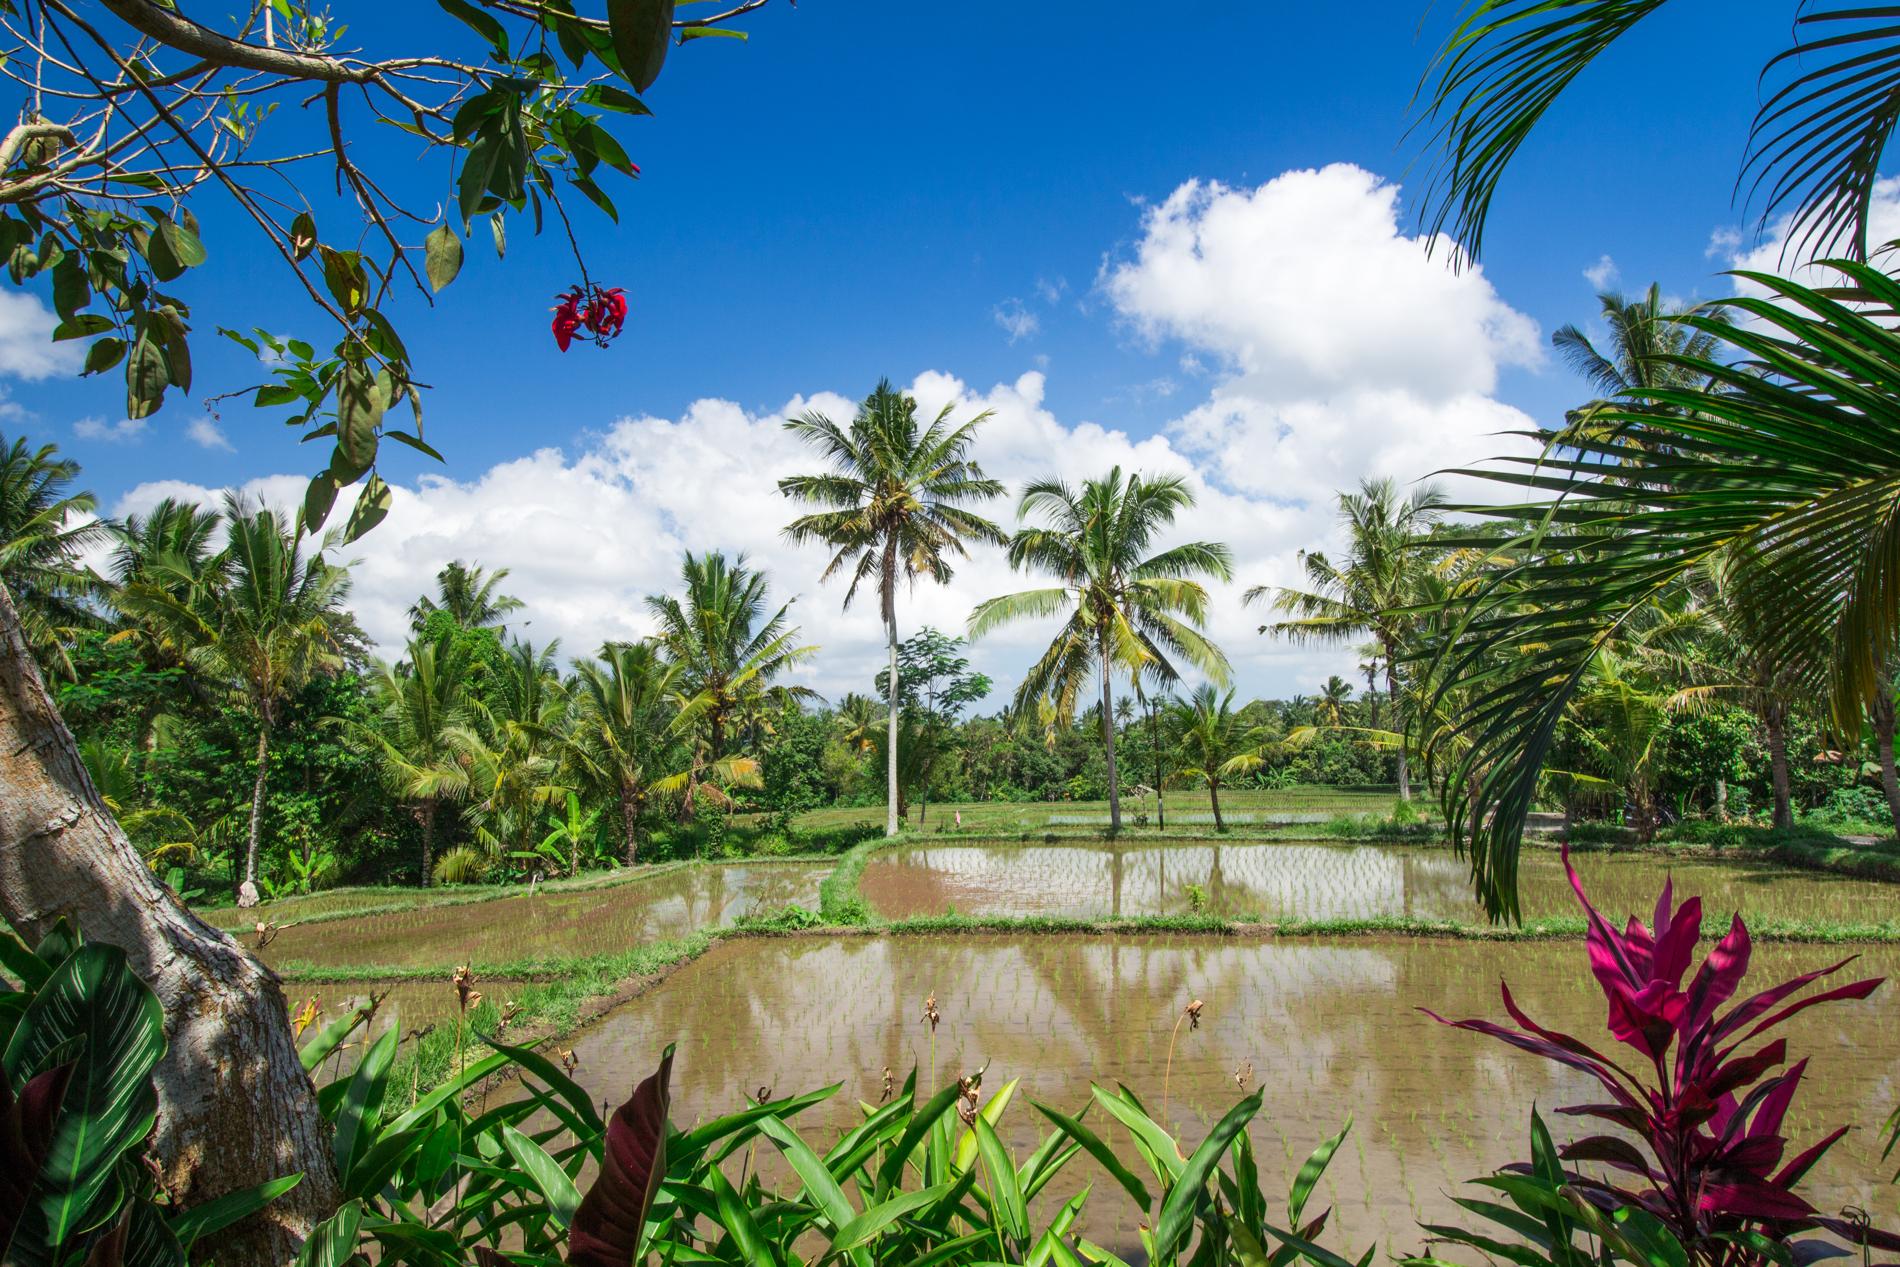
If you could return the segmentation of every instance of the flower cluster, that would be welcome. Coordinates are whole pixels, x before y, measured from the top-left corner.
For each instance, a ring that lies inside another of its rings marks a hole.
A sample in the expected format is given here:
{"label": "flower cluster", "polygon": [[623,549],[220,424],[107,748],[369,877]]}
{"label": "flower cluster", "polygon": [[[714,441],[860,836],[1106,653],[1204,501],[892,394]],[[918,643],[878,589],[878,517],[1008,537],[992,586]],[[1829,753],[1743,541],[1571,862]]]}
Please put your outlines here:
{"label": "flower cluster", "polygon": [[[1731,1246],[1743,1235],[1762,1234],[1781,1242],[1802,1231],[1827,1229],[1859,1245],[1900,1249],[1900,1238],[1821,1214],[1794,1188],[1846,1131],[1843,1126],[1784,1162],[1788,1144],[1781,1128],[1806,1070],[1805,1059],[1788,1066],[1786,1040],[1776,1038],[1749,1052],[1742,1049],[1786,1020],[1820,1003],[1867,998],[1882,982],[1874,977],[1796,997],[1809,986],[1846,968],[1852,958],[1769,987],[1731,1006],[1749,966],[1752,941],[1740,916],[1691,974],[1702,925],[1701,901],[1693,897],[1676,906],[1666,883],[1649,926],[1633,917],[1620,932],[1592,906],[1565,852],[1565,870],[1586,914],[1589,966],[1607,1001],[1607,1029],[1615,1039],[1647,1057],[1655,1076],[1639,1078],[1622,1062],[1573,1036],[1543,1027],[1526,1015],[1504,985],[1501,999],[1516,1027],[1481,1020],[1437,1021],[1491,1036],[1588,1075],[1603,1088],[1608,1102],[1561,1108],[1565,1115],[1603,1120],[1625,1133],[1588,1135],[1561,1149],[1565,1161],[1597,1163],[1631,1179],[1629,1185],[1571,1173],[1566,1180],[1581,1197],[1606,1211],[1634,1205],[1661,1219],[1685,1246]],[[1795,1261],[1803,1261],[1804,1245],[1794,1245]]]}
{"label": "flower cluster", "polygon": [[558,296],[551,328],[558,347],[565,353],[576,335],[584,333],[597,346],[604,347],[622,332],[629,307],[622,288],[603,288],[591,283],[575,286]]}

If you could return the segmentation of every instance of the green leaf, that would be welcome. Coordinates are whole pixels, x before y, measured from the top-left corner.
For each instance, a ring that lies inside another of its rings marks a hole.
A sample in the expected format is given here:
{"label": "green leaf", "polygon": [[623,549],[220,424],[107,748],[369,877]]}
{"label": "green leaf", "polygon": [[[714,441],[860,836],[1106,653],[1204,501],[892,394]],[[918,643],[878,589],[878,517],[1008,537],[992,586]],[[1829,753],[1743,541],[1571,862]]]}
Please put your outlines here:
{"label": "green leaf", "polygon": [[659,77],[671,43],[674,0],[606,0],[609,28],[614,50],[626,78],[636,92],[645,93]]}
{"label": "green leaf", "polygon": [[322,260],[323,273],[327,289],[346,314],[354,316],[367,304],[369,296],[368,276],[359,253],[339,251],[327,246],[319,245],[318,250]]}
{"label": "green leaf", "polygon": [[652,112],[639,98],[612,84],[600,83],[588,85],[580,94],[580,102],[598,108],[631,115],[648,115]]}
{"label": "green leaf", "polygon": [[127,343],[116,337],[105,337],[99,339],[88,348],[83,371],[89,375],[103,372],[112,368],[124,357]]}
{"label": "green leaf", "polygon": [[1026,1207],[1015,1166],[990,1123],[979,1113],[973,1124],[978,1150],[989,1173],[991,1202],[997,1212],[1005,1234],[1019,1243],[1028,1239],[1029,1231]]}
{"label": "green leaf", "polygon": [[959,1187],[958,1182],[952,1181],[897,1196],[871,1207],[855,1217],[835,1232],[830,1247],[832,1253],[844,1253],[866,1244],[899,1219],[914,1212],[937,1204]]}
{"label": "green leaf", "polygon": [[1235,1137],[1259,1111],[1265,1089],[1258,1089],[1229,1110],[1183,1165],[1163,1202],[1156,1224],[1154,1257],[1158,1260],[1167,1260],[1187,1235],[1201,1203],[1206,1197],[1208,1180]]}
{"label": "green leaf", "polygon": [[491,45],[498,60],[505,62],[510,60],[510,47],[506,29],[495,18],[464,0],[437,0],[440,7],[470,27]]}
{"label": "green leaf", "polygon": [[438,293],[454,280],[462,267],[464,250],[461,239],[449,225],[444,223],[429,233],[425,240],[425,272],[433,290]]}
{"label": "green leaf", "polygon": [[172,1232],[187,1251],[196,1240],[222,1230],[260,1210],[298,1185],[304,1177],[300,1174],[291,1174],[250,1188],[238,1190],[199,1204],[170,1218],[169,1224]]}
{"label": "green leaf", "polygon": [[[139,1148],[156,1119],[157,1097],[149,1074],[166,1050],[163,1011],[156,996],[130,969],[123,949],[91,942],[78,948],[58,965],[42,985],[10,1037],[0,1064],[17,1086],[54,1061],[74,1060],[32,1201],[16,1233],[13,1253],[21,1250],[23,1236],[40,1238],[48,1246],[62,1245],[81,1228],[123,1157]],[[65,1055],[76,1042],[77,1058]]]}
{"label": "green leaf", "polygon": [[1112,1148],[1079,1120],[1040,1103],[1032,1101],[1033,1106],[1086,1151],[1121,1185],[1142,1212],[1146,1213],[1153,1208],[1153,1199],[1145,1184],[1122,1161]]}
{"label": "green leaf", "polygon": [[378,439],[378,432],[386,402],[371,375],[361,367],[349,366],[343,371],[337,390],[338,451],[349,468],[360,473],[374,462]]}
{"label": "green leaf", "polygon": [[309,212],[305,211],[298,214],[293,220],[290,232],[290,247],[293,257],[300,262],[309,256],[318,244],[317,230],[313,218]]}
{"label": "green leaf", "polygon": [[68,322],[91,301],[91,291],[85,268],[79,256],[67,255],[53,270],[53,297],[55,311]]}
{"label": "green leaf", "polygon": [[1312,1192],[1353,1126],[1351,1114],[1340,1131],[1317,1148],[1304,1163],[1295,1178],[1289,1196],[1289,1223],[1296,1228],[1301,1226],[1306,1204]]}
{"label": "green leaf", "polygon": [[310,1235],[297,1259],[298,1267],[342,1267],[355,1251],[359,1227],[365,1210],[360,1200],[351,1200],[343,1205],[336,1214],[317,1226]]}
{"label": "green leaf", "polygon": [[572,1180],[541,1146],[512,1126],[503,1123],[501,1130],[502,1141],[534,1189],[547,1203],[551,1213],[562,1228],[567,1228],[581,1201],[581,1195]]}
{"label": "green leaf", "polygon": [[718,1166],[709,1168],[708,1179],[719,1210],[718,1224],[731,1242],[740,1251],[741,1261],[751,1267],[781,1267],[771,1242],[757,1225],[747,1204],[734,1189]]}
{"label": "green leaf", "polygon": [[492,238],[498,259],[505,258],[507,241],[505,221],[501,212],[497,211],[489,217]]}
{"label": "green leaf", "polygon": [[373,529],[387,516],[393,500],[390,488],[378,475],[372,474],[359,495],[346,526],[344,537],[345,544],[356,541]]}
{"label": "green leaf", "polygon": [[393,1064],[400,1037],[400,1031],[394,1025],[370,1046],[353,1074],[336,1118],[334,1147],[338,1174],[347,1178],[360,1155],[367,1151],[373,1141],[379,1121],[381,1105],[386,1091],[389,1071]]}
{"label": "green leaf", "polygon": [[440,462],[445,461],[441,454],[418,437],[409,433],[397,430],[386,430],[383,437],[399,442]]}
{"label": "green leaf", "polygon": [[[843,1191],[820,1159],[790,1127],[776,1117],[765,1117],[759,1124],[761,1132],[777,1146],[802,1182],[815,1207],[834,1230],[843,1228],[853,1220],[855,1213]],[[872,1260],[863,1248],[848,1251],[857,1267],[872,1267]]]}
{"label": "green leaf", "polygon": [[170,381],[167,358],[150,319],[142,317],[139,321],[124,371],[127,388],[126,418],[135,420],[149,417],[158,410]]}

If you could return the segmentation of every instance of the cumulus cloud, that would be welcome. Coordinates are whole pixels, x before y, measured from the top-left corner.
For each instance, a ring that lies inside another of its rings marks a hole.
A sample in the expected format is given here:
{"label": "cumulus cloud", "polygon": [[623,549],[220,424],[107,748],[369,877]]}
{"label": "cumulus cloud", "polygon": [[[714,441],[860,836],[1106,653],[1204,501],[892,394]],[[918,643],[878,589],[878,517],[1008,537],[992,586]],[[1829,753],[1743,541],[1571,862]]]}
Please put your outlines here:
{"label": "cumulus cloud", "polygon": [[1041,319],[1025,305],[1021,299],[1013,297],[1004,301],[993,309],[993,319],[1007,333],[1010,343],[1014,344],[1039,332]]}
{"label": "cumulus cloud", "polygon": [[[569,656],[591,652],[603,639],[639,637],[653,632],[643,598],[674,587],[682,549],[742,551],[770,572],[778,601],[794,600],[793,617],[824,651],[802,671],[802,681],[829,696],[869,689],[882,656],[875,604],[862,598],[845,612],[841,583],[818,584],[826,553],[786,543],[781,528],[797,512],[775,491],[778,478],[816,468],[816,458],[782,430],[781,419],[812,409],[846,420],[855,406],[843,394],[827,392],[793,398],[776,410],[754,414],[729,401],[702,399],[677,418],[623,417],[573,453],[550,447],[495,466],[465,481],[433,477],[394,488],[390,517],[363,541],[340,552],[354,572],[353,608],[384,652],[400,652],[409,606],[451,558],[511,569],[506,588],[528,604],[515,631],[541,644],[558,637]],[[1140,438],[1091,422],[1063,423],[1045,406],[1045,376],[1034,372],[980,391],[947,372],[927,372],[908,385],[928,415],[949,404],[959,417],[991,409],[979,446],[984,467],[1011,485],[1050,473],[1075,482],[1115,467],[1186,476],[1200,498],[1173,537],[1229,541],[1237,553],[1237,582],[1218,594],[1211,630],[1233,658],[1242,691],[1282,695],[1306,689],[1338,668],[1333,654],[1275,644],[1256,635],[1260,615],[1240,607],[1240,591],[1250,584],[1291,582],[1296,552],[1318,526],[1304,511],[1223,488],[1167,436]],[[901,598],[900,623],[906,634],[926,624],[959,634],[977,601],[1040,583],[1011,573],[1000,551],[984,548],[960,564],[950,586],[920,585]],[[977,645],[971,658],[998,682],[998,694],[982,707],[998,707],[1054,625],[1036,624],[1005,630]],[[214,504],[222,490],[158,480],[131,489],[113,509],[116,515],[143,512],[167,495]],[[250,481],[237,491],[290,512],[302,499],[305,477],[287,474]],[[992,505],[991,516],[1009,525],[1014,507],[1006,498]]]}
{"label": "cumulus cloud", "polygon": [[50,336],[58,321],[55,316],[34,294],[0,288],[0,374],[33,380],[77,372],[82,363],[82,344],[76,341],[53,343]]}
{"label": "cumulus cloud", "polygon": [[1620,277],[1620,270],[1612,257],[1605,252],[1596,263],[1583,271],[1584,276],[1596,291],[1606,291],[1616,284]]}
{"label": "cumulus cloud", "polygon": [[1442,467],[1486,457],[1511,445],[1494,433],[1528,427],[1530,419],[1493,396],[1502,369],[1541,364],[1541,335],[1535,322],[1506,303],[1478,267],[1451,268],[1449,242],[1434,253],[1399,227],[1399,188],[1355,165],[1289,172],[1252,190],[1190,180],[1149,211],[1133,256],[1106,265],[1100,284],[1124,319],[1147,341],[1174,340],[1221,368],[1208,398],[1176,419],[1171,430],[1184,448],[1233,489],[1307,505],[1368,475],[1413,480]]}
{"label": "cumulus cloud", "polygon": [[[1811,283],[1829,276],[1812,266],[1798,248],[1803,245],[1792,217],[1786,215],[1769,224],[1763,233],[1752,241],[1736,228],[1719,228],[1713,231],[1708,254],[1728,268],[1766,273]],[[1868,241],[1875,251],[1880,245],[1900,240],[1900,177],[1888,177],[1876,181],[1870,201],[1868,217]],[[1763,293],[1753,282],[1739,281],[1736,289],[1744,294]],[[1826,251],[1829,256],[1839,251]]]}
{"label": "cumulus cloud", "polygon": [[148,428],[148,421],[144,419],[124,419],[109,423],[98,417],[86,417],[75,422],[73,428],[75,435],[82,439],[111,443],[124,443],[138,440]]}
{"label": "cumulus cloud", "polygon": [[218,423],[210,417],[200,416],[189,421],[186,428],[186,437],[200,447],[213,451],[235,452],[235,447],[230,441]]}

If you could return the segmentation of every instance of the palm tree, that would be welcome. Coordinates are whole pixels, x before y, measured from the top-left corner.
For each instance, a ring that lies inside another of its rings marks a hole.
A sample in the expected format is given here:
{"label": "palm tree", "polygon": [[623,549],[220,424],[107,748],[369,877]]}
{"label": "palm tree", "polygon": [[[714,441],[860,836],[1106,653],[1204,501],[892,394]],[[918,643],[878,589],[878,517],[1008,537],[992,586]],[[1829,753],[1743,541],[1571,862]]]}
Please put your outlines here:
{"label": "palm tree", "polygon": [[[1342,642],[1369,634],[1377,644],[1385,667],[1388,696],[1396,712],[1400,698],[1398,661],[1407,650],[1415,619],[1406,610],[1415,604],[1423,575],[1430,571],[1431,559],[1416,545],[1443,515],[1447,503],[1434,485],[1420,485],[1401,501],[1393,480],[1362,480],[1359,492],[1338,495],[1339,518],[1348,535],[1347,551],[1337,564],[1318,551],[1300,553],[1310,586],[1305,590],[1282,588],[1272,594],[1273,610],[1292,617],[1261,628],[1290,638]],[[1410,775],[1405,747],[1398,749],[1397,772],[1401,799],[1410,800]],[[1248,605],[1269,597],[1268,586],[1249,589],[1242,600]]]}
{"label": "palm tree", "polygon": [[847,610],[861,583],[871,579],[876,584],[887,641],[887,836],[898,831],[899,776],[898,763],[899,693],[896,591],[900,580],[913,583],[921,574],[941,584],[952,578],[951,556],[967,557],[970,541],[1003,544],[1004,531],[970,507],[1002,495],[1002,483],[986,477],[969,455],[978,428],[991,416],[987,411],[953,425],[948,404],[926,428],[917,417],[917,402],[884,380],[862,403],[848,431],[815,411],[785,423],[787,429],[820,451],[832,468],[823,474],[790,477],[779,482],[780,492],[796,501],[825,508],[792,521],[785,534],[797,544],[816,540],[834,552],[821,580],[849,569],[851,580],[843,602]]}
{"label": "palm tree", "polygon": [[351,726],[356,741],[377,756],[385,783],[396,797],[409,806],[422,834],[421,882],[426,888],[433,880],[435,832],[442,803],[466,798],[469,786],[468,771],[459,759],[453,735],[472,721],[469,694],[472,657],[468,647],[457,640],[451,630],[441,630],[433,640],[410,642],[404,665],[381,665],[372,690],[374,724]]}
{"label": "palm tree", "polygon": [[437,860],[434,878],[451,884],[471,880],[510,854],[532,850],[539,813],[560,800],[569,789],[560,780],[559,759],[568,704],[554,669],[555,643],[539,650],[530,643],[515,642],[487,683],[484,697],[470,700],[468,721],[448,728],[446,738],[467,778],[465,817],[474,830],[475,843],[445,851]]}
{"label": "palm tree", "polygon": [[421,596],[409,611],[412,629],[419,633],[429,616],[438,611],[444,612],[463,629],[502,628],[505,616],[524,606],[520,599],[499,592],[500,585],[510,573],[505,567],[488,574],[483,568],[454,560],[439,570],[436,577],[438,597]]}
{"label": "palm tree", "polygon": [[[577,662],[572,725],[568,737],[572,757],[584,780],[618,804],[624,860],[630,866],[637,864],[641,824],[654,796],[685,791],[695,769],[691,734],[711,701],[705,693],[689,696],[681,692],[684,665],[667,659],[653,643],[606,643],[594,661]],[[757,781],[758,763],[750,758],[727,756],[715,762],[710,776],[730,784]]]}
{"label": "palm tree", "polygon": [[[679,690],[689,696],[706,696],[701,715],[706,729],[706,763],[716,763],[725,757],[730,728],[744,696],[764,691],[777,677],[815,653],[816,647],[799,645],[799,629],[787,621],[789,602],[767,615],[769,583],[764,573],[749,567],[743,553],[732,559],[717,551],[699,555],[684,553],[681,569],[682,594],[648,597],[647,607],[658,623],[661,648],[680,666]],[[793,694],[810,695],[800,687]]]}
{"label": "palm tree", "polygon": [[875,745],[875,730],[882,720],[878,703],[871,698],[857,693],[847,693],[840,702],[835,718],[845,743],[860,753],[870,751]]}
{"label": "palm tree", "polygon": [[[1666,308],[1659,285],[1653,284],[1642,298],[1633,301],[1614,291],[1598,294],[1602,319],[1608,331],[1608,344],[1601,352],[1583,331],[1569,323],[1554,332],[1551,342],[1572,370],[1587,380],[1600,396],[1565,415],[1570,436],[1590,436],[1596,432],[1598,416],[1615,398],[1659,388],[1699,388],[1707,379],[1692,367],[1695,361],[1709,359],[1718,349],[1721,341],[1712,333],[1686,325],[1679,320],[1685,310]],[[1631,438],[1640,444],[1643,434],[1631,431]]]}
{"label": "palm tree", "polygon": [[[1765,66],[1760,100],[1736,186],[1759,196],[1762,222],[1788,211],[1800,250],[1847,251],[1857,260],[1868,256],[1868,216],[1900,100],[1900,31],[1886,8],[1787,2],[1795,41]],[[1474,258],[1478,257],[1493,196],[1510,163],[1550,107],[1596,57],[1661,8],[1666,0],[1580,0],[1556,5],[1542,0],[1467,0],[1466,15],[1438,55],[1418,96],[1423,106],[1418,126],[1429,131],[1439,157],[1425,194],[1427,239],[1446,231]]]}
{"label": "palm tree", "polygon": [[118,605],[160,631],[160,636],[183,649],[190,667],[241,697],[258,722],[257,756],[240,903],[251,906],[257,899],[257,866],[272,733],[283,701],[315,675],[342,669],[353,626],[342,606],[349,589],[348,572],[325,561],[321,552],[305,554],[301,534],[268,509],[249,511],[233,497],[225,503],[227,540],[213,584],[179,592],[186,575],[178,561],[160,561],[146,578],[123,588]]}
{"label": "palm tree", "polygon": [[91,517],[97,506],[93,493],[70,491],[81,470],[76,462],[58,457],[51,443],[34,450],[18,437],[0,453],[0,577],[11,594],[27,643],[44,668],[56,668],[70,677],[73,668],[64,646],[72,631],[98,623],[86,602],[95,587],[81,560],[86,549],[106,536],[106,525]]}
{"label": "palm tree", "polygon": [[1092,677],[1099,681],[1101,726],[1107,764],[1111,832],[1120,830],[1120,798],[1115,756],[1112,696],[1116,674],[1150,671],[1169,681],[1179,676],[1170,656],[1177,657],[1209,678],[1225,683],[1229,670],[1226,658],[1201,630],[1206,618],[1207,592],[1196,576],[1227,580],[1231,575],[1231,554],[1224,544],[1192,541],[1148,554],[1155,537],[1194,501],[1182,477],[1124,477],[1118,468],[1075,489],[1054,478],[1037,481],[1026,487],[1019,504],[1018,519],[1041,516],[1047,526],[1021,528],[1010,538],[1008,554],[1013,569],[1049,573],[1060,585],[988,599],[970,616],[971,639],[1014,621],[1068,614],[1054,640],[1025,676],[1015,695],[1014,711],[1025,718],[1045,700],[1062,720],[1073,717],[1081,690]]}
{"label": "palm tree", "polygon": [[[184,499],[164,498],[144,516],[134,514],[109,527],[117,542],[111,557],[112,580],[120,586],[156,579],[178,585],[180,576],[199,577],[211,567],[222,517],[216,512]],[[181,583],[188,590],[197,581]],[[162,564],[165,577],[156,576]]]}
{"label": "palm tree", "polygon": [[1341,727],[1345,725],[1347,708],[1355,687],[1336,673],[1328,678],[1315,702],[1315,711],[1320,724],[1331,727]]}
{"label": "palm tree", "polygon": [[1233,708],[1234,691],[1221,692],[1205,683],[1184,699],[1171,705],[1164,717],[1178,761],[1174,776],[1207,788],[1217,833],[1225,830],[1218,794],[1224,780],[1259,769],[1264,762],[1264,750],[1269,737],[1262,727],[1249,727]]}

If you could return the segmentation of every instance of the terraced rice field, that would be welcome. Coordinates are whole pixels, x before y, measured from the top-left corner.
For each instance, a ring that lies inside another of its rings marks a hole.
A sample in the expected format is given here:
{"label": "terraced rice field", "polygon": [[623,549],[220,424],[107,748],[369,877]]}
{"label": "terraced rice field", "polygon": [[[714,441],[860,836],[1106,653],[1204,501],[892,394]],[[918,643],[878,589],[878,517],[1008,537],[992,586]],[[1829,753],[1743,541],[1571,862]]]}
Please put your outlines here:
{"label": "terraced rice field", "polygon": [[[807,863],[751,863],[676,868],[647,879],[609,886],[543,892],[459,905],[428,905],[345,918],[286,924],[265,947],[264,956],[273,966],[407,968],[469,964],[482,968],[530,964],[614,953],[637,945],[706,928],[728,926],[747,913],[771,911],[793,903],[816,909],[818,888],[827,866]],[[264,912],[275,921],[284,917],[273,910]]]}
{"label": "terraced rice field", "polygon": [[[1388,917],[1481,922],[1465,863],[1447,849],[1393,845],[1357,845],[1310,842],[1159,845],[1081,843],[1069,844],[965,843],[920,844],[878,854],[867,863],[860,888],[875,911],[888,918],[936,914],[1106,916],[1169,915],[1197,909],[1231,918],[1344,920]],[[1877,922],[1900,918],[1900,891],[1890,884],[1759,863],[1674,859],[1638,854],[1579,854],[1574,861],[1593,898],[1608,912],[1649,911],[1666,877],[1673,876],[1679,893],[1699,893],[1712,915],[1836,922]],[[1520,868],[1525,918],[1578,914],[1556,853],[1527,849]],[[1204,906],[1195,907],[1195,889],[1204,894]]]}
{"label": "terraced rice field", "polygon": [[[1055,831],[1066,834],[1099,834],[1110,822],[1106,800],[1025,803],[967,802],[911,806],[907,821],[913,829],[982,835],[1009,835]],[[1315,787],[1280,790],[1248,790],[1222,793],[1223,815],[1236,827],[1264,830],[1302,824],[1322,823],[1339,816],[1392,814],[1397,802],[1395,790]],[[1165,810],[1169,834],[1211,834],[1214,822],[1206,796],[1183,790],[1167,792]],[[884,823],[883,805],[816,810],[801,817],[800,825],[812,828]],[[1125,831],[1159,834],[1154,825],[1158,817],[1153,795],[1130,795],[1122,799]]]}
{"label": "terraced rice field", "polygon": [[[1266,1088],[1266,1106],[1253,1128],[1267,1190],[1283,1192],[1301,1158],[1353,1114],[1354,1128],[1316,1197],[1336,1210],[1325,1242],[1354,1258],[1372,1243],[1403,1252],[1421,1248],[1418,1220],[1460,1217],[1450,1198],[1461,1181],[1526,1155],[1530,1105],[1538,1104],[1562,1138],[1579,1132],[1551,1109],[1591,1095],[1587,1081],[1478,1035],[1442,1029],[1414,1009],[1426,1005],[1451,1017],[1502,1015],[1496,992],[1501,975],[1534,1017],[1585,1036],[1601,1033],[1604,1007],[1578,942],[1498,944],[1420,939],[1238,941],[1184,936],[987,936],[763,939],[727,943],[572,1039],[583,1082],[598,1099],[617,1099],[654,1065],[662,1045],[677,1040],[674,1119],[684,1124],[733,1107],[763,1086],[781,1094],[842,1082],[840,1094],[797,1119],[811,1140],[828,1142],[880,1096],[887,1067],[900,1079],[913,1063],[942,1080],[986,1064],[985,1093],[1023,1079],[1000,1133],[1020,1157],[1045,1127],[1023,1097],[1078,1110],[1090,1079],[1126,1082],[1193,1141],[1248,1087]],[[1786,1028],[1791,1049],[1814,1057],[1788,1126],[1801,1145],[1841,1122],[1859,1125],[1810,1178],[1810,1195],[1824,1208],[1889,1201],[1874,1129],[1900,1089],[1900,996],[1890,986],[1866,1002],[1813,1009]],[[1136,1244],[1132,1211],[1106,1176],[1080,1167],[1040,1200],[1060,1202],[1084,1179],[1096,1180],[1086,1234],[1125,1253]],[[1840,957],[1822,946],[1757,946],[1751,980],[1763,985]],[[1853,966],[1860,976],[1900,973],[1900,949],[1878,947]],[[1199,1029],[1182,1028],[1168,1079],[1169,1038],[1186,1001],[1206,1002]],[[943,1018],[934,1046],[922,1016],[925,995],[934,993]]]}

